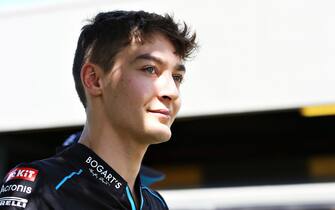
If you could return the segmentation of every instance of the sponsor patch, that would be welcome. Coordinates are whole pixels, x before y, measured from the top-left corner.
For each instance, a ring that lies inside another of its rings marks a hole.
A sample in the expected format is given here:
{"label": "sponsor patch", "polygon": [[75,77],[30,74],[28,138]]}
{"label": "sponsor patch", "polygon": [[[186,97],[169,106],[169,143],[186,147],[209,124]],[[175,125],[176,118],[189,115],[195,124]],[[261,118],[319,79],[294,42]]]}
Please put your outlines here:
{"label": "sponsor patch", "polygon": [[17,167],[19,168],[15,168],[10,171],[7,176],[5,182],[7,182],[14,179],[20,179],[29,181],[34,182],[36,177],[38,173],[38,170],[31,168],[21,167]]}
{"label": "sponsor patch", "polygon": [[3,197],[1,198],[0,199],[0,207],[3,206],[11,206],[16,207],[25,208],[28,202],[28,200],[23,198],[15,197]]}
{"label": "sponsor patch", "polygon": [[8,185],[2,185],[0,190],[0,194],[8,192],[19,192],[29,194],[32,192],[32,187],[20,184],[12,184]]}
{"label": "sponsor patch", "polygon": [[120,189],[120,188],[122,185],[122,183],[111,173],[100,164],[99,163],[98,161],[89,156],[86,160],[85,162],[89,165],[89,170],[92,176],[99,180],[104,184],[109,186],[112,184],[116,189]]}

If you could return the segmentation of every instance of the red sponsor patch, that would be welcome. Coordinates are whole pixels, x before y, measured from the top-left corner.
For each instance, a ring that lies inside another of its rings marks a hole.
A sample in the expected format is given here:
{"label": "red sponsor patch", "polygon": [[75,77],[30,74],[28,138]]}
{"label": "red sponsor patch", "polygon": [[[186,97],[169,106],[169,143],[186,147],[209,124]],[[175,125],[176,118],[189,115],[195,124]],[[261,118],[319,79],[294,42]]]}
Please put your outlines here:
{"label": "red sponsor patch", "polygon": [[5,183],[6,182],[15,179],[20,179],[34,182],[36,177],[38,173],[38,170],[32,168],[18,167],[20,168],[15,168],[10,171],[9,172],[7,175]]}

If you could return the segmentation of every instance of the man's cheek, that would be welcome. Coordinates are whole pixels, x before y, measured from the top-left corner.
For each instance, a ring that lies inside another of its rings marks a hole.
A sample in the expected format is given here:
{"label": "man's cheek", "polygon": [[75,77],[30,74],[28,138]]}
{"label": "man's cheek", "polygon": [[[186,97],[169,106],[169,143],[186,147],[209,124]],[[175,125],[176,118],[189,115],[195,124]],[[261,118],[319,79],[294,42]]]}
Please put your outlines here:
{"label": "man's cheek", "polygon": [[179,111],[181,107],[181,99],[180,98],[176,100],[175,103],[174,107],[175,109],[175,114],[176,116]]}

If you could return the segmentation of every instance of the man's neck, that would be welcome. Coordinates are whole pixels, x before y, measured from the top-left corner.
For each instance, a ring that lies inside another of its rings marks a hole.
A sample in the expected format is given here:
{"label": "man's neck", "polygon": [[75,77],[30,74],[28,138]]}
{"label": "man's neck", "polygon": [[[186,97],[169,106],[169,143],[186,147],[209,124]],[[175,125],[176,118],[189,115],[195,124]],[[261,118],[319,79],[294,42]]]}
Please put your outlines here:
{"label": "man's neck", "polygon": [[91,149],[100,157],[122,177],[123,177],[128,184],[135,199],[137,201],[135,190],[135,180],[138,175],[143,157],[145,153],[148,146],[139,144],[135,139],[120,137],[117,132],[113,132],[113,128],[107,128],[101,127],[97,130],[98,129],[93,129],[86,123],[84,129],[80,138],[79,142],[85,145]]}

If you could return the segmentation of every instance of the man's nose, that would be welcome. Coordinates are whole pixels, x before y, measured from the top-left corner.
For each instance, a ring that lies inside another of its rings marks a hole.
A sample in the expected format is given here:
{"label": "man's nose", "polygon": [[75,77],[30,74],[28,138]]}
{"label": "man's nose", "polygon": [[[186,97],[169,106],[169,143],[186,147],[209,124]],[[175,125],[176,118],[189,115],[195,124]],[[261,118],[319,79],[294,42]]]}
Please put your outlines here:
{"label": "man's nose", "polygon": [[179,89],[177,86],[177,85],[170,72],[165,72],[167,73],[162,74],[159,79],[159,96],[161,99],[162,100],[176,100],[179,96]]}

